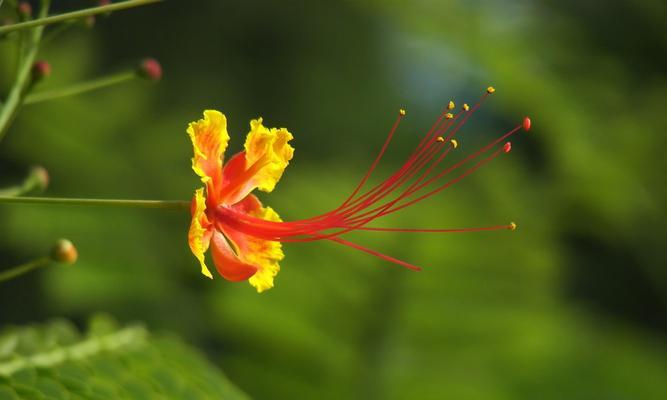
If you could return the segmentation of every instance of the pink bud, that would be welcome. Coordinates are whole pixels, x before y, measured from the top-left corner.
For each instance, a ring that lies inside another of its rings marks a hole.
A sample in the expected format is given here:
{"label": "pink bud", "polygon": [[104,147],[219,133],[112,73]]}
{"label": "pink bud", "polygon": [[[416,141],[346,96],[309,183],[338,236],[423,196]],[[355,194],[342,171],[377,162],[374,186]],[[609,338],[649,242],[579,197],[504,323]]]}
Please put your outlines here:
{"label": "pink bud", "polygon": [[504,153],[508,153],[510,152],[512,147],[511,142],[506,142],[503,147],[503,151]]}
{"label": "pink bud", "polygon": [[51,74],[51,67],[48,62],[43,60],[39,60],[34,63],[32,69],[33,81],[39,81],[47,77]]}
{"label": "pink bud", "polygon": [[140,76],[146,79],[153,81],[157,81],[161,79],[162,75],[162,70],[161,66],[159,62],[153,58],[146,58],[141,61],[138,67],[137,72]]}
{"label": "pink bud", "polygon": [[23,19],[27,19],[31,17],[32,15],[32,9],[31,4],[25,1],[22,1],[18,3],[17,9],[19,16]]}
{"label": "pink bud", "polygon": [[525,131],[529,131],[531,127],[531,121],[529,117],[525,117],[523,121],[522,126]]}

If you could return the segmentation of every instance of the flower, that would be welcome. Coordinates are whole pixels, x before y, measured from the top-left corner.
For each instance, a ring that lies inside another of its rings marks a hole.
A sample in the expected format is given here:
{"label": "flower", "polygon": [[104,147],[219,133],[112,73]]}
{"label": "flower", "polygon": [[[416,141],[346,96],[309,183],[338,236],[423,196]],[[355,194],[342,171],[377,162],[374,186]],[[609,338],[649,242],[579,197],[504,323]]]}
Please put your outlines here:
{"label": "flower", "polygon": [[[187,131],[194,148],[192,167],[205,186],[196,190],[191,205],[192,219],[188,236],[190,249],[199,261],[202,273],[212,279],[212,275],[206,264],[205,254],[210,247],[214,265],[221,276],[230,281],[247,281],[260,292],[272,288],[283,258],[282,243],[327,240],[349,247],[414,270],[421,270],[416,266],[346,240],[339,236],[354,230],[372,231],[429,232],[461,232],[506,229],[516,230],[516,223],[478,228],[449,229],[383,228],[368,226],[370,222],[414,204],[451,186],[500,155],[511,151],[511,142],[501,143],[521,129],[530,130],[530,120],[526,117],[519,125],[480,149],[445,169],[438,169],[447,155],[459,145],[454,137],[469,118],[495,89],[490,87],[474,107],[464,104],[460,112],[453,114],[454,103],[450,101],[435,123],[422,139],[403,165],[385,180],[369,189],[362,191],[381,160],[406,112],[401,109],[380,151],[370,168],[350,195],[335,209],[311,218],[284,222],[272,208],[265,206],[252,192],[256,189],[266,192],[273,190],[295,152],[289,142],[294,138],[286,128],[265,128],[262,118],[252,120],[243,150],[224,163],[224,153],[230,138],[225,115],[215,110],[205,110],[202,119],[189,124]],[[482,155],[486,156],[471,166],[468,165]],[[461,170],[454,178],[443,179]]]}

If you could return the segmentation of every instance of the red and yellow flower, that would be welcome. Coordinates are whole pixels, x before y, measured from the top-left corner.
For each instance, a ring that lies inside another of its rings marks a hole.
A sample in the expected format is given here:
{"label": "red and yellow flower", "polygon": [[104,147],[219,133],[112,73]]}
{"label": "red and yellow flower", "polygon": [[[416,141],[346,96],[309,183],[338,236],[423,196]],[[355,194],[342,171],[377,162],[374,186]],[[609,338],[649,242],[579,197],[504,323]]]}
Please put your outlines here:
{"label": "red and yellow flower", "polygon": [[478,228],[446,229],[380,228],[369,226],[372,221],[412,205],[449,187],[498,156],[511,150],[511,144],[505,140],[521,129],[530,130],[530,121],[527,117],[516,127],[487,145],[447,168],[439,168],[449,152],[459,146],[456,136],[462,126],[494,89],[490,87],[479,102],[471,108],[465,103],[460,112],[453,114],[454,103],[450,102],[438,119],[398,170],[381,182],[369,189],[362,191],[387,149],[406,111],[401,110],[380,151],[370,168],[353,191],[342,204],[332,211],[307,219],[284,222],[272,208],[264,206],[252,192],[256,189],[266,192],[272,191],[293,156],[294,148],[288,143],[294,138],[286,128],[266,128],[261,118],[252,120],[243,150],[224,162],[224,155],[229,139],[226,117],[218,111],[206,110],[202,119],[189,124],[187,131],[194,148],[192,167],[205,186],[196,190],[191,206],[192,220],[189,232],[189,246],[201,265],[201,271],[206,277],[213,278],[205,260],[205,254],[210,247],[213,262],[219,274],[229,281],[247,281],[260,292],[270,289],[284,257],[281,243],[327,240],[353,248],[414,270],[420,270],[416,266],[343,239],[339,236],[352,231],[455,232],[507,229],[515,230],[515,223]]}
{"label": "red and yellow flower", "polygon": [[216,218],[214,211],[218,208],[227,208],[237,213],[268,221],[281,222],[279,215],[269,207],[265,207],[251,192],[255,189],[267,192],[272,191],[292,157],[294,150],[289,143],[293,136],[285,128],[266,128],[261,118],[251,121],[245,144],[245,150],[235,155],[224,165],[223,158],[229,140],[226,117],[217,110],[205,110],[203,119],[189,124],[187,130],[194,148],[192,167],[206,187],[196,190],[191,209],[192,219],[189,235],[190,248],[199,261],[203,275],[213,278],[205,262],[204,254],[210,246],[214,264],[220,275],[231,281],[247,280],[260,292],[272,287],[274,277],[280,269],[279,262],[284,257],[280,242],[264,240],[235,229]]}

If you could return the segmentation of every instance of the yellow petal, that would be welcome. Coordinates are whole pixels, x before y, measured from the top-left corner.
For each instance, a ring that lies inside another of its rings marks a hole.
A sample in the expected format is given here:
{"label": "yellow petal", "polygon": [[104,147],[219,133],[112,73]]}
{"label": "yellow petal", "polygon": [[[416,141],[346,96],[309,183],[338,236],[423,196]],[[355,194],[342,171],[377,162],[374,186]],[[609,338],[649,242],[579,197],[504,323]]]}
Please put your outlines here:
{"label": "yellow petal", "polygon": [[192,219],[188,235],[188,240],[191,251],[200,262],[202,274],[212,279],[212,275],[205,263],[205,258],[204,254],[208,249],[213,228],[205,213],[206,207],[206,199],[203,193],[204,189],[200,188],[195,191],[195,195],[193,201]]}
{"label": "yellow petal", "polygon": [[268,192],[272,191],[282,175],[284,170],[293,156],[294,148],[287,143],[294,138],[286,128],[273,128],[269,129],[262,125],[262,118],[250,121],[251,129],[247,136],[245,144],[246,158],[246,170],[256,170],[252,178],[254,186],[263,191]]}
{"label": "yellow petal", "polygon": [[211,185],[217,185],[221,179],[222,159],[229,140],[226,117],[221,112],[214,110],[207,110],[203,112],[204,118],[194,122],[192,122],[188,125],[187,132],[192,142],[194,150],[194,156],[192,159],[192,168],[201,178],[202,182]]}
{"label": "yellow petal", "polygon": [[[249,278],[250,284],[256,288],[258,292],[262,292],[273,287],[273,282],[274,278],[280,270],[279,261],[284,258],[280,242],[266,240],[245,234],[228,227],[222,229],[228,239],[240,261],[247,264],[253,265],[257,270],[254,275]],[[249,195],[240,202],[232,206],[236,211],[246,213],[251,216],[270,221],[280,222],[281,220],[277,213],[269,207],[263,207],[260,201],[253,195]]]}
{"label": "yellow petal", "polygon": [[[274,285],[274,278],[278,273],[280,269],[279,263],[284,257],[281,243],[276,241],[270,241],[252,238],[249,244],[250,249],[245,255],[246,261],[259,267],[257,272],[249,279],[249,283],[260,293],[273,287]],[[281,221],[279,216],[271,207],[262,207],[261,209],[250,214],[256,217],[271,221]]]}

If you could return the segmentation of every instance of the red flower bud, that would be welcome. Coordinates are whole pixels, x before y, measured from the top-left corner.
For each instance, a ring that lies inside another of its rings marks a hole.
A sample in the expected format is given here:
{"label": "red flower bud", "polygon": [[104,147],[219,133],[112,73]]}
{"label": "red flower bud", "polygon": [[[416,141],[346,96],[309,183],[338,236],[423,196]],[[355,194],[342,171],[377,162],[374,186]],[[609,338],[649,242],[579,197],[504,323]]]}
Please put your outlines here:
{"label": "red flower bud", "polygon": [[75,247],[72,242],[66,239],[59,239],[56,243],[52,249],[51,253],[51,257],[54,261],[62,263],[72,264],[76,261],[78,257],[78,253]]}
{"label": "red flower bud", "polygon": [[525,131],[529,131],[531,127],[531,121],[529,117],[525,117],[523,121],[522,126]]}
{"label": "red flower bud", "polygon": [[162,70],[161,66],[159,62],[153,58],[146,58],[142,60],[137,69],[137,72],[140,77],[153,81],[157,81],[161,79],[162,75]]}
{"label": "red flower bud", "polygon": [[25,1],[22,1],[18,3],[17,10],[18,14],[21,19],[26,19],[31,18],[32,14],[32,9],[31,4]]}
{"label": "red flower bud", "polygon": [[51,67],[48,62],[43,60],[39,60],[34,63],[32,69],[32,75],[34,81],[39,81],[47,77],[51,74]]}

